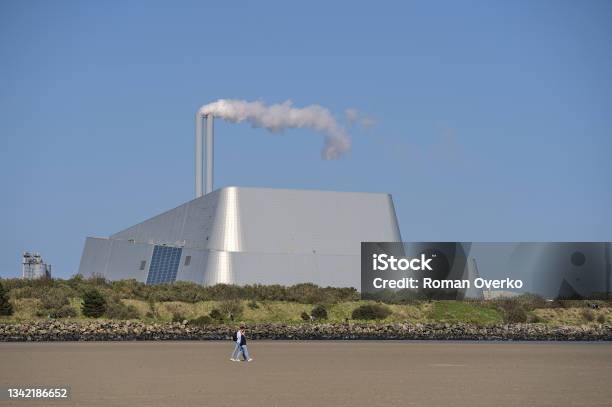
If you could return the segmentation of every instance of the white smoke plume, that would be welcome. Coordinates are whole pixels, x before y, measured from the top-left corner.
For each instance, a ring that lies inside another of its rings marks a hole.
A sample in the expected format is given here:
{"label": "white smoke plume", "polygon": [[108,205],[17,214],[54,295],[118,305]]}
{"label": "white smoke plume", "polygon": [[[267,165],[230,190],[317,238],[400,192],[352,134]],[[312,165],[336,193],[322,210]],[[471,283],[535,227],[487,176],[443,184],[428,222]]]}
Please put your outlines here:
{"label": "white smoke plume", "polygon": [[372,118],[363,114],[357,110],[353,108],[349,108],[345,110],[345,115],[347,120],[350,125],[357,124],[361,126],[366,129],[373,127],[377,122]]}
{"label": "white smoke plume", "polygon": [[351,140],[345,128],[337,122],[329,110],[319,105],[311,105],[301,108],[295,108],[290,100],[278,104],[266,105],[260,101],[251,101],[227,99],[221,99],[200,108],[200,114],[205,115],[212,114],[216,117],[232,122],[248,122],[254,127],[262,127],[272,132],[278,132],[291,128],[308,128],[325,135],[325,143],[322,153],[323,159],[335,159],[350,150]]}

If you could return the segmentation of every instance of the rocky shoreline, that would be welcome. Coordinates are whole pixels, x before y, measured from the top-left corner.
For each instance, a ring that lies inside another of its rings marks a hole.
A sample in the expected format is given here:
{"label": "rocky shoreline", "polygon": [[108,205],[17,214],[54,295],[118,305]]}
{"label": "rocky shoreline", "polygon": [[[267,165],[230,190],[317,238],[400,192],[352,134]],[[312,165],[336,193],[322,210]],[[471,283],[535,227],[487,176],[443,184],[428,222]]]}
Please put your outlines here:
{"label": "rocky shoreline", "polygon": [[[300,324],[294,325],[265,323],[249,325],[248,330],[250,339],[281,340],[468,340],[573,341],[612,341],[612,326],[608,324],[583,326],[564,326],[554,327],[541,324],[515,324],[480,327],[466,324],[411,324],[407,323],[379,324],[354,323],[348,324]],[[0,324],[0,342],[49,341],[110,341],[173,340],[228,340],[235,325],[210,325],[203,327],[190,326],[186,323],[148,323],[137,321],[99,321],[85,322],[51,321],[37,321],[28,323]]]}

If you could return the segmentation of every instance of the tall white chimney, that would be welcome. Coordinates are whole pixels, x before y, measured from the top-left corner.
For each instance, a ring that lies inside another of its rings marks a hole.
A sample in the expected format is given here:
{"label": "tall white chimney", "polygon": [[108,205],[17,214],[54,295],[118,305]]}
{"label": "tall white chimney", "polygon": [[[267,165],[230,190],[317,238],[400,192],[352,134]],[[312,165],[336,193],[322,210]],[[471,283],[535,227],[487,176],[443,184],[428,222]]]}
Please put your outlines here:
{"label": "tall white chimney", "polygon": [[203,195],[202,191],[203,169],[203,151],[202,128],[202,116],[199,109],[195,116],[195,197],[198,198]]}
{"label": "tall white chimney", "polygon": [[206,171],[205,194],[212,192],[213,188],[213,172],[214,164],[213,160],[214,152],[214,118],[213,114],[208,114],[206,118],[207,122],[206,143]]}
{"label": "tall white chimney", "polygon": [[214,145],[214,116],[211,114],[206,115],[207,125],[205,148],[206,148],[206,164],[205,185],[204,182],[204,169],[203,167],[204,151],[203,128],[202,123],[203,115],[200,108],[196,113],[195,120],[195,197],[198,198],[213,191]]}

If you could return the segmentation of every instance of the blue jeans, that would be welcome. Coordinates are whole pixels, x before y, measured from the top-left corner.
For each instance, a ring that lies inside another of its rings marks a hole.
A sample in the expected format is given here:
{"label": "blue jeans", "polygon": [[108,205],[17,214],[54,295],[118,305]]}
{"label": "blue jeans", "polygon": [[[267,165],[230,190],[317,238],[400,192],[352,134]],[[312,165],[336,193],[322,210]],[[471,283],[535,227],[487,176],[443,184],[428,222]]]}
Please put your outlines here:
{"label": "blue jeans", "polygon": [[250,357],[248,351],[247,345],[242,345],[241,348],[241,350],[245,359],[246,360],[250,359]]}
{"label": "blue jeans", "polygon": [[232,353],[231,358],[233,359],[237,359],[239,358],[241,351],[242,353],[241,346],[237,343],[235,343],[235,347]]}

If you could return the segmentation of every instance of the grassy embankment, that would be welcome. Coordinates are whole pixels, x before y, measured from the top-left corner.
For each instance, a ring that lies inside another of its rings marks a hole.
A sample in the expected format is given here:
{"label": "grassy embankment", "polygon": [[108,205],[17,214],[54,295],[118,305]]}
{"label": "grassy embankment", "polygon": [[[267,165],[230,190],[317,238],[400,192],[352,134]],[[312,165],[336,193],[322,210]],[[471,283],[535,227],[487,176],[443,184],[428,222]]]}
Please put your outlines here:
{"label": "grassy embankment", "polygon": [[[609,301],[547,301],[536,296],[526,295],[511,299],[484,301],[404,301],[400,303],[381,303],[359,300],[359,294],[352,288],[322,288],[309,283],[289,287],[275,286],[245,286],[241,287],[224,285],[205,287],[183,282],[156,286],[148,286],[133,280],[110,282],[99,278],[87,279],[76,276],[67,280],[32,281],[13,279],[0,281],[13,308],[13,315],[0,317],[0,323],[20,322],[47,319],[58,319],[74,321],[91,320],[82,314],[81,305],[85,293],[95,289],[106,299],[107,309],[100,319],[117,320],[133,319],[151,322],[190,321],[203,317],[206,323],[241,321],[248,323],[301,323],[308,320],[317,304],[323,306],[328,316],[316,319],[315,322],[343,323],[349,321],[355,322],[353,311],[360,306],[378,304],[383,310],[383,316],[369,321],[381,323],[407,322],[412,323],[425,323],[436,322],[487,325],[509,322],[535,322],[553,325],[582,325],[608,323],[612,322],[612,307]],[[589,308],[596,303],[597,309]]]}
{"label": "grassy embankment", "polygon": [[[501,310],[475,303],[456,301],[434,301],[411,304],[387,304],[393,314],[377,322],[404,322],[417,323],[440,322],[455,323],[459,322],[481,325],[499,324],[504,322],[504,314]],[[132,305],[138,312],[138,319],[154,322],[168,322],[183,318],[189,320],[205,315],[209,315],[213,309],[218,309],[222,301],[203,301],[195,303],[172,301],[155,303],[153,313],[149,303],[143,300],[123,299],[124,305]],[[303,312],[310,313],[314,305],[282,301],[258,301],[255,309],[250,308],[251,301],[242,300],[243,308],[242,315],[235,319],[249,323],[262,323],[266,322],[285,323],[302,323],[301,315]],[[585,307],[571,307],[569,308],[547,308],[535,309],[528,314],[536,317],[535,321],[552,325],[569,325],[598,324],[597,317],[602,314],[607,322],[612,320],[612,311],[609,307],[591,311],[595,318],[585,317]],[[14,316],[0,318],[0,321],[13,322],[48,319],[42,312],[41,300],[30,298],[12,300],[15,310]],[[352,301],[327,305],[328,319],[318,322],[340,323],[350,320],[352,311],[360,305],[374,303],[370,301]],[[90,320],[81,314],[81,298],[71,298],[70,305],[77,315],[66,320]]]}

